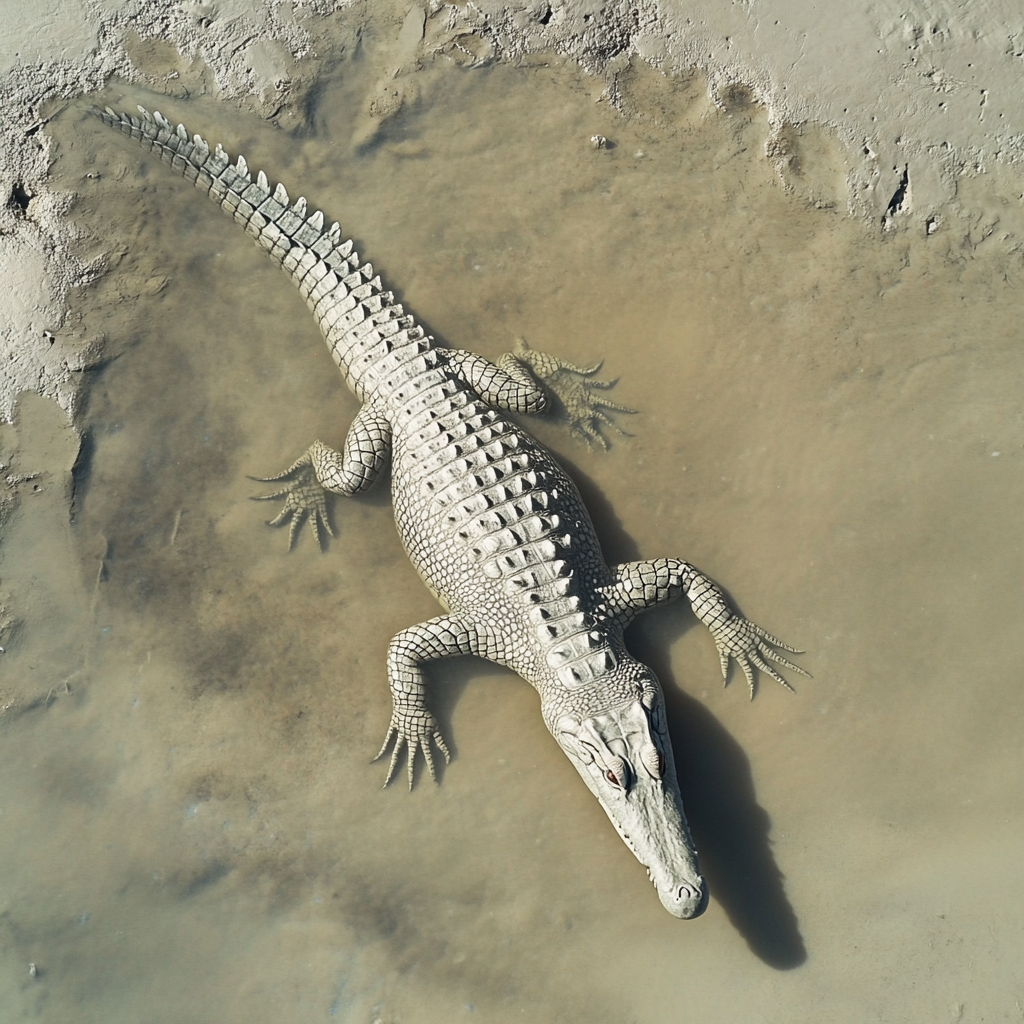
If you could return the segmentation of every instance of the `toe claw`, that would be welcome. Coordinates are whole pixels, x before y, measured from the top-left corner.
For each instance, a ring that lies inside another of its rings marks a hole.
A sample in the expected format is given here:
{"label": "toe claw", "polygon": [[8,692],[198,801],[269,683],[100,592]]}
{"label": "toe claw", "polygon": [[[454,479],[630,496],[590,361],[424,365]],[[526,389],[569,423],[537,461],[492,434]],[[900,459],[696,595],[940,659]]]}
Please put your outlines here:
{"label": "toe claw", "polygon": [[290,522],[288,540],[288,551],[293,550],[296,537],[301,526],[305,522],[308,517],[308,510],[303,510],[299,512],[293,512]]}
{"label": "toe claw", "polygon": [[450,753],[440,732],[436,731],[433,735],[433,740],[443,755],[445,759],[446,764],[449,764],[451,760]]}
{"label": "toe claw", "polygon": [[280,525],[293,514],[293,509],[286,506],[272,519],[267,521],[267,525],[274,527]]}
{"label": "toe claw", "polygon": [[404,738],[399,735],[396,740],[390,761],[384,785],[384,789],[388,786],[393,777],[399,758],[402,748],[406,745]]}
{"label": "toe claw", "polygon": [[773,646],[792,653],[803,654],[805,651],[788,645],[759,627],[754,626],[756,633]]}
{"label": "toe claw", "polygon": [[775,651],[763,644],[758,645],[761,655],[781,665],[785,668],[796,673],[809,678],[813,678],[810,673],[781,655]]}
{"label": "toe claw", "polygon": [[393,737],[397,731],[393,724],[391,725],[387,733],[384,741],[377,755],[371,760],[371,764],[380,759],[386,751]]}
{"label": "toe claw", "polygon": [[[250,500],[258,501],[267,500],[271,500],[285,496],[290,492],[290,488],[286,487],[269,494],[255,495],[250,496]],[[272,482],[261,478],[251,477],[249,478],[261,482]]]}
{"label": "toe claw", "polygon": [[750,700],[754,700],[755,690],[755,678],[749,661],[746,656],[742,655],[736,658],[747,680],[750,694]]}
{"label": "toe claw", "polygon": [[753,663],[760,671],[774,679],[788,689],[793,690],[792,686],[769,664],[755,651],[750,653],[750,659]]}
{"label": "toe claw", "polygon": [[427,740],[422,743],[422,748],[428,771],[432,781],[437,784],[437,777],[429,741]]}

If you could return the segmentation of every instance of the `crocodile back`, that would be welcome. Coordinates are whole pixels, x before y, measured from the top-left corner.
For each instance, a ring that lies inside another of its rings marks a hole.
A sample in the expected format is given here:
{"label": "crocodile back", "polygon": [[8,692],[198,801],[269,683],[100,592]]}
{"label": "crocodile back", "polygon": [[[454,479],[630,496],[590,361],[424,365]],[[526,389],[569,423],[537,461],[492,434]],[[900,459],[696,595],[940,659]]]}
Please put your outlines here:
{"label": "crocodile back", "polygon": [[412,562],[426,583],[452,613],[473,624],[486,643],[485,657],[509,666],[544,691],[592,690],[625,656],[620,629],[602,619],[596,588],[611,582],[589,515],[573,482],[541,444],[482,400],[383,285],[370,264],[362,262],[336,222],[327,229],[322,212],[308,213],[305,197],[291,203],[283,184],[272,190],[264,171],[254,181],[243,156],[232,163],[225,150],[139,106],[139,117],[107,109],[97,112],[103,121],[155,153],[228,213],[288,274],[313,313],[335,361],[353,392],[386,415],[392,427],[394,508],[399,533]]}
{"label": "crocodile back", "polygon": [[455,616],[473,622],[488,647],[485,657],[507,665],[536,686],[576,689],[589,686],[615,668],[622,651],[621,634],[599,625],[596,588],[611,581],[588,513],[575,485],[544,446],[483,401],[432,352],[418,358],[415,376],[408,363],[401,368],[404,382],[382,392],[388,396],[393,433],[392,488],[396,523],[410,559],[428,586]]}

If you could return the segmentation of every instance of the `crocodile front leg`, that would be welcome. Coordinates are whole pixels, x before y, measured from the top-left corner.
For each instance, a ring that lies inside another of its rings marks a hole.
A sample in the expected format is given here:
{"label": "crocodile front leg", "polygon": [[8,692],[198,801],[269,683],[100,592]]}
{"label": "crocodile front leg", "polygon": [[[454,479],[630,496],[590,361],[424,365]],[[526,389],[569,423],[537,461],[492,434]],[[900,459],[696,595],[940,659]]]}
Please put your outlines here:
{"label": "crocodile front leg", "polygon": [[730,659],[734,658],[745,674],[753,700],[755,689],[753,666],[770,676],[788,689],[793,688],[767,661],[773,661],[804,676],[811,675],[771,648],[776,647],[791,653],[804,653],[779,640],[755,624],[733,612],[717,584],[688,563],[673,557],[620,564],[613,568],[615,582],[600,589],[604,597],[606,614],[625,627],[641,612],[686,597],[695,615],[711,632],[718,649],[723,677],[727,684]]}
{"label": "crocodile front leg", "polygon": [[474,626],[445,614],[397,633],[389,645],[387,661],[388,678],[393,700],[393,712],[385,740],[374,761],[383,756],[394,736],[395,742],[384,786],[390,783],[403,748],[407,747],[407,766],[409,789],[413,788],[415,756],[418,750],[422,750],[431,779],[437,782],[431,747],[433,741],[448,763],[450,755],[436,721],[427,706],[425,678],[420,665],[426,662],[462,655],[480,654],[479,636]]}
{"label": "crocodile front leg", "polygon": [[376,481],[389,456],[391,445],[391,428],[385,417],[369,405],[365,405],[352,423],[342,452],[332,449],[318,440],[283,473],[267,478],[251,478],[263,482],[287,481],[285,486],[270,494],[254,496],[253,500],[269,500],[285,496],[285,505],[269,525],[276,526],[290,520],[289,550],[303,522],[311,515],[318,544],[323,549],[321,528],[334,537],[327,515],[325,491],[351,496],[366,490]]}

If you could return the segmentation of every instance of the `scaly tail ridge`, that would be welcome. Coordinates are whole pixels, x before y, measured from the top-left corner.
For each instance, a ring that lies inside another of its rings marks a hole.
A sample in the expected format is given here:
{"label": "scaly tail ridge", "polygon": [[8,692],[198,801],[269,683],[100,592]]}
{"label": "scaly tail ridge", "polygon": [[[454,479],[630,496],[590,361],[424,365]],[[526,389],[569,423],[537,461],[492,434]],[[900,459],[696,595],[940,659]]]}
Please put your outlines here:
{"label": "scaly tail ridge", "polygon": [[362,264],[351,240],[344,240],[338,222],[325,229],[325,216],[319,210],[309,215],[304,196],[291,205],[286,188],[278,182],[272,193],[266,174],[259,170],[255,183],[243,155],[233,164],[220,143],[213,147],[198,134],[191,137],[183,125],[174,126],[161,113],[138,106],[139,117],[108,108],[96,112],[105,123],[150,149],[219,205],[290,275],[315,317],[337,363],[353,390],[362,395],[375,368],[385,369],[379,361],[394,352],[401,358],[430,349],[432,341],[386,290],[368,262]]}

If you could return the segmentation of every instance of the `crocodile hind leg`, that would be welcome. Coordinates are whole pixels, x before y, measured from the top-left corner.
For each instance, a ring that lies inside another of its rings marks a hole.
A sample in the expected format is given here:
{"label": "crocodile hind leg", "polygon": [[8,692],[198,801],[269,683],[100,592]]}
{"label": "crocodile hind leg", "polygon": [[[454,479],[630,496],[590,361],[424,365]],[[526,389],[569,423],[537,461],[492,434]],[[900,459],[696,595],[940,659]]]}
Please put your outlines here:
{"label": "crocodile hind leg", "polygon": [[531,348],[522,338],[516,340],[515,350],[499,359],[499,366],[508,372],[514,365],[527,370],[559,399],[568,419],[570,432],[581,439],[589,446],[596,444],[607,450],[608,443],[600,431],[601,423],[610,427],[622,435],[628,436],[604,410],[632,414],[635,410],[599,397],[594,391],[610,389],[617,382],[597,380],[593,376],[602,368],[600,362],[590,367],[580,367],[551,355]]}
{"label": "crocodile hind leg", "polygon": [[391,430],[386,418],[367,404],[361,410],[349,429],[343,451],[332,449],[318,440],[283,473],[267,478],[251,478],[266,483],[284,482],[284,486],[270,494],[254,496],[254,500],[268,500],[285,497],[284,507],[268,525],[277,526],[289,520],[289,550],[293,546],[296,535],[305,520],[311,517],[318,544],[323,549],[322,529],[333,538],[334,534],[327,516],[326,491],[351,496],[366,490],[375,482],[387,460],[391,445]]}
{"label": "crocodile hind leg", "polygon": [[710,631],[718,649],[723,677],[727,684],[730,659],[735,659],[744,673],[753,699],[755,688],[754,671],[755,667],[792,691],[791,685],[768,663],[774,662],[805,677],[811,675],[778,653],[773,647],[792,653],[803,653],[784,643],[732,610],[717,584],[688,563],[672,558],[624,563],[614,567],[615,582],[600,589],[605,601],[605,614],[625,627],[641,612],[686,597],[695,615]]}
{"label": "crocodile hind leg", "polygon": [[448,657],[479,654],[479,639],[475,628],[451,616],[444,615],[413,626],[397,634],[389,645],[387,661],[388,678],[393,700],[393,711],[385,740],[374,761],[383,756],[394,737],[395,741],[384,785],[388,785],[392,778],[403,749],[407,749],[407,772],[410,791],[413,787],[416,752],[422,750],[431,779],[437,782],[431,744],[435,744],[448,762],[450,755],[436,721],[427,706],[425,677],[420,667],[423,663]]}
{"label": "crocodile hind leg", "polygon": [[520,338],[514,352],[504,354],[496,364],[474,353],[458,350],[447,350],[448,363],[483,399],[500,408],[522,414],[546,412],[550,405],[550,395],[554,395],[563,407],[572,433],[591,445],[595,443],[607,449],[608,445],[599,428],[603,423],[624,434],[604,410],[633,413],[632,409],[597,397],[593,392],[610,388],[616,383],[591,379],[601,364],[586,368],[578,367],[549,354],[532,349]]}
{"label": "crocodile hind leg", "polygon": [[447,362],[485,401],[502,409],[523,414],[531,414],[545,411],[548,406],[549,399],[547,390],[524,365],[510,355],[503,356],[499,366],[474,353],[461,350],[447,350]]}

